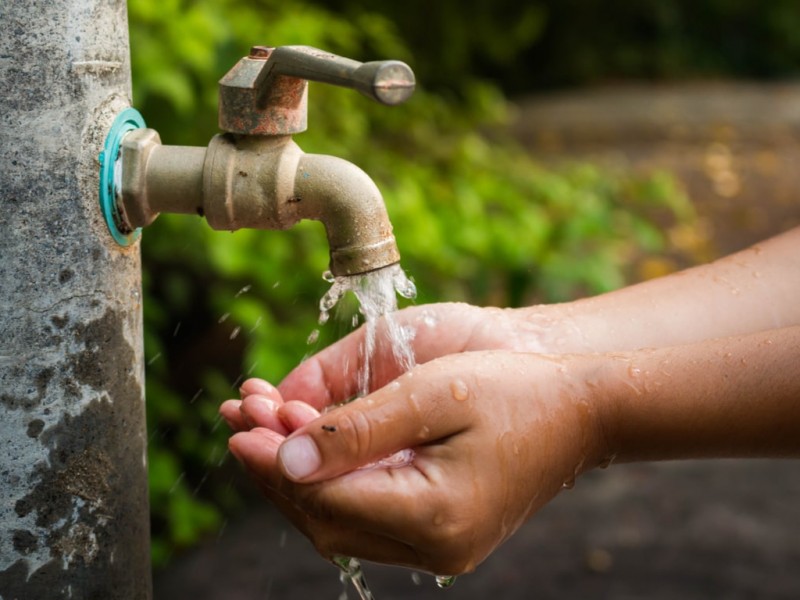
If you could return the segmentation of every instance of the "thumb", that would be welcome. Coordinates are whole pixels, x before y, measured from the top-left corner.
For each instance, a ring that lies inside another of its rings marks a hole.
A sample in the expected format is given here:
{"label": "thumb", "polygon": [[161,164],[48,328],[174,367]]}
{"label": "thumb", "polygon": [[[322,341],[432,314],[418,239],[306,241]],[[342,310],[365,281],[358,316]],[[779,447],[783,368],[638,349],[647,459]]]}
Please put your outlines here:
{"label": "thumb", "polygon": [[296,482],[309,483],[332,478],[388,456],[400,450],[411,448],[463,431],[468,425],[467,416],[471,411],[465,410],[470,401],[454,403],[450,397],[443,398],[440,375],[436,375],[433,380],[420,376],[419,370],[428,370],[423,366],[413,370],[413,381],[410,373],[371,394],[329,412],[302,427],[285,440],[278,452],[279,466],[286,477]]}

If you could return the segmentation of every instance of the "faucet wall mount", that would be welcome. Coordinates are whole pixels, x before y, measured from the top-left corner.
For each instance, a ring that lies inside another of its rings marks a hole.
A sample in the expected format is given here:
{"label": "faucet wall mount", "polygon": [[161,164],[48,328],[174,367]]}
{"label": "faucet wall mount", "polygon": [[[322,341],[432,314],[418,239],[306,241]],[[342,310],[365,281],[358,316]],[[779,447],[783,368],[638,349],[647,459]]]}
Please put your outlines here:
{"label": "faucet wall mount", "polygon": [[207,148],[163,145],[156,130],[143,128],[143,123],[124,132],[117,157],[113,148],[102,158],[101,187],[108,187],[108,165],[114,156],[114,210],[105,216],[110,228],[129,241],[132,232],[151,223],[162,212],[204,215],[213,229],[234,230],[241,228],[286,229],[302,219],[315,219],[324,223],[330,247],[330,268],[334,275],[356,275],[399,262],[399,254],[380,191],[361,169],[340,158],[303,153],[290,136],[306,129],[308,79],[348,87],[386,105],[403,103],[413,92],[415,84],[412,70],[400,61],[359,62],[305,46],[255,47],[219,81],[219,126],[226,133],[213,137]]}

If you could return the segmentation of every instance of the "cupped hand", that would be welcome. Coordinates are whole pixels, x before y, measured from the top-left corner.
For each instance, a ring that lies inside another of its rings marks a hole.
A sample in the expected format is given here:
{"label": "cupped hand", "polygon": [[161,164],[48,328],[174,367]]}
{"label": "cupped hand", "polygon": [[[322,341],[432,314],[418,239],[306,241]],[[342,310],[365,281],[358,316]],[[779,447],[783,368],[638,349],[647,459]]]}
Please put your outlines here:
{"label": "cupped hand", "polygon": [[[284,402],[280,393],[250,381],[239,406],[229,405],[222,413],[241,430],[230,439],[231,452],[245,465],[265,492],[326,557],[346,555],[452,575],[470,571],[539,508],[582,471],[602,462],[607,451],[598,421],[599,407],[587,383],[593,367],[582,358],[549,358],[504,350],[463,352],[428,361],[364,397],[318,416],[315,409],[302,402]],[[305,390],[318,407],[347,393],[346,378],[333,380],[319,365],[304,375],[301,386],[289,381],[281,390]],[[381,465],[358,469],[405,449],[412,449],[411,460],[392,467]],[[253,395],[275,402],[275,410],[259,413],[248,406]],[[468,349],[475,335],[458,343]]]}
{"label": "cupped hand", "polygon": [[357,395],[380,388],[401,375],[408,367],[396,353],[392,342],[399,334],[409,339],[415,364],[421,364],[443,356],[465,352],[503,349],[545,353],[557,353],[556,339],[565,337],[557,332],[565,328],[554,319],[545,315],[549,308],[519,310],[477,307],[462,303],[440,303],[407,308],[382,318],[377,325],[374,349],[370,357],[369,379],[366,391],[358,374],[363,373],[364,349],[366,330],[364,326],[304,361],[287,376],[278,387],[284,398],[304,401],[319,410],[347,401]]}

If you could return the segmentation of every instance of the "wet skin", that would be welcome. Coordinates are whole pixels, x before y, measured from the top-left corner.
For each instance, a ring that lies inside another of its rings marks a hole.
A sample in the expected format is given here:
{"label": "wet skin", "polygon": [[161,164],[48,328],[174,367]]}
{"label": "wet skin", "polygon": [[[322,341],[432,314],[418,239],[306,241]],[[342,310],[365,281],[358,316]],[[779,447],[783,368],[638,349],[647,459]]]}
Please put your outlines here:
{"label": "wet skin", "polygon": [[[584,471],[610,462],[722,456],[800,456],[800,290],[800,230],[796,230],[713,264],[587,300],[566,304],[514,310],[485,309],[462,305],[434,305],[403,310],[396,317],[416,332],[413,344],[419,366],[403,375],[386,344],[378,344],[369,395],[320,415],[320,411],[351,398],[357,389],[358,350],[363,332],[359,330],[301,364],[276,388],[258,378],[242,385],[242,399],[226,401],[220,411],[235,432],[228,445],[264,491],[326,557],[341,554],[453,575],[471,570],[537,510]],[[413,449],[413,460],[396,467],[358,468],[406,448]]]}

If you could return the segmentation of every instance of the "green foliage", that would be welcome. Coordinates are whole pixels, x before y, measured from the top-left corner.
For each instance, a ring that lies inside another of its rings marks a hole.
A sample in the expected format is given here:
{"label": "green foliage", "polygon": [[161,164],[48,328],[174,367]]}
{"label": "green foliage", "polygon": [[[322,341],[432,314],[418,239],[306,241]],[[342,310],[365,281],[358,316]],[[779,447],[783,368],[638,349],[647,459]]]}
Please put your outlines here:
{"label": "green foliage", "polygon": [[[579,294],[600,292],[622,285],[635,257],[663,249],[663,225],[691,218],[691,208],[667,176],[636,178],[581,165],[557,172],[539,167],[503,133],[509,105],[495,87],[471,78],[456,100],[421,89],[406,106],[391,108],[379,106],[351,91],[311,84],[308,132],[295,137],[305,151],[338,155],[363,167],[383,191],[407,271],[417,280],[420,302],[454,300],[505,305],[564,300]],[[250,374],[277,380],[312,351],[348,331],[350,319],[327,324],[317,345],[307,346],[306,336],[317,328],[318,302],[327,287],[320,277],[329,257],[322,226],[307,221],[286,232],[262,231],[214,232],[199,218],[164,215],[144,233],[147,394],[150,431],[150,471],[155,563],[164,564],[171,552],[213,532],[241,504],[231,484],[237,473],[224,464],[226,433],[215,415],[220,401],[235,395],[238,384]],[[365,58],[400,58],[420,65],[433,58],[406,44],[388,18],[364,9],[345,18],[313,3],[233,0],[130,0],[135,103],[166,143],[205,145],[216,130],[216,81],[253,45],[311,44],[344,55]],[[509,39],[526,40],[538,31],[537,12],[511,29]],[[464,49],[489,35],[469,28],[469,19],[461,24]],[[449,65],[455,75],[469,68],[466,50]],[[503,57],[503,45],[495,43],[494,55]]]}

